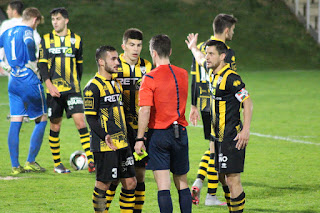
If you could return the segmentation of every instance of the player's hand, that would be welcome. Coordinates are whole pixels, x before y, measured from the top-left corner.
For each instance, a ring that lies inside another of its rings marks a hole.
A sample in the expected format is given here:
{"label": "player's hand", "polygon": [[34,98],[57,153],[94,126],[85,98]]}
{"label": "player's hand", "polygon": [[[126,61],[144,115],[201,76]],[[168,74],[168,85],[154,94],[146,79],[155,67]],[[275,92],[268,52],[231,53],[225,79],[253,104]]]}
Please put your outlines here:
{"label": "player's hand", "polygon": [[195,33],[191,33],[187,36],[187,40],[185,40],[186,43],[189,49],[192,50],[193,48],[197,48],[197,45],[198,33],[194,34]]}
{"label": "player's hand", "polygon": [[235,136],[234,140],[238,140],[237,144],[236,142],[236,147],[238,150],[243,149],[248,145],[248,143],[250,135],[250,131],[248,130],[243,129],[242,131],[238,133],[236,137]]}
{"label": "player's hand", "polygon": [[191,123],[195,126],[197,125],[197,121],[200,120],[200,117],[197,107],[193,105],[191,105],[191,111],[190,109],[189,119]]}
{"label": "player's hand", "polygon": [[105,141],[108,147],[114,151],[116,151],[118,149],[113,143],[110,135],[108,133],[105,138]]}
{"label": "player's hand", "polygon": [[49,87],[48,88],[49,92],[52,97],[60,97],[61,95],[58,89],[53,85]]}
{"label": "player's hand", "polygon": [[142,155],[143,154],[142,149],[146,151],[146,149],[143,141],[136,141],[134,148],[136,153],[139,155]]}
{"label": "player's hand", "polygon": [[9,73],[11,71],[11,67],[6,63],[3,61],[0,62],[0,66],[5,72]]}

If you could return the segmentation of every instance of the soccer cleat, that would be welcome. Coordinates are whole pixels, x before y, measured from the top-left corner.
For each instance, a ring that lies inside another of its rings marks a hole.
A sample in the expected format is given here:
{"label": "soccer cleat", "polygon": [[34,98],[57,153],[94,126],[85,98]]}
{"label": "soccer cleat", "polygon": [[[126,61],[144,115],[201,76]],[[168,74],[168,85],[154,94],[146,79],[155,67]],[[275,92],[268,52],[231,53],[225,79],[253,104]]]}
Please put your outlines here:
{"label": "soccer cleat", "polygon": [[17,175],[21,173],[24,173],[25,171],[23,167],[19,166],[17,167],[12,167],[12,171],[11,174],[13,175]]}
{"label": "soccer cleat", "polygon": [[65,168],[63,164],[61,163],[59,163],[61,164],[56,167],[54,167],[54,172],[57,173],[71,173],[71,171],[69,169]]}
{"label": "soccer cleat", "polygon": [[209,192],[206,197],[205,204],[207,206],[215,206],[213,205],[221,206],[225,206],[228,204],[225,202],[221,202],[217,197],[217,196],[210,195]]}
{"label": "soccer cleat", "polygon": [[200,197],[200,189],[196,186],[192,186],[191,197],[192,195],[192,203],[195,205],[199,205]]}
{"label": "soccer cleat", "polygon": [[94,162],[91,161],[88,165],[88,169],[89,173],[91,173],[95,172],[95,167]]}
{"label": "soccer cleat", "polygon": [[31,162],[26,162],[24,168],[25,172],[45,172],[46,170],[46,169],[42,167],[36,162],[30,163]]}

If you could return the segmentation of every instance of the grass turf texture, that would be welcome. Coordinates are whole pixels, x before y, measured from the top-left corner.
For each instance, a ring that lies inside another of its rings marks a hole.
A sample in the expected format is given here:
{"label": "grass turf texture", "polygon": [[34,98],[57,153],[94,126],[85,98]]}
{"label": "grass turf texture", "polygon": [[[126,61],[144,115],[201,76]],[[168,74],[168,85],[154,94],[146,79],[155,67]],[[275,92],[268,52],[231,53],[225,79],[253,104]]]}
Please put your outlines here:
{"label": "grass turf texture", "polygon": [[[319,48],[281,1],[253,0],[208,1],[196,0],[190,4],[175,0],[165,1],[120,0],[106,1],[69,1],[25,0],[26,7],[32,6],[39,7],[47,22],[37,28],[41,34],[52,31],[49,12],[53,7],[65,6],[70,12],[70,29],[82,36],[84,43],[84,74],[82,86],[93,76],[96,69],[94,58],[95,49],[102,44],[111,44],[121,52],[122,35],[125,29],[132,27],[140,28],[144,33],[142,57],[149,59],[148,42],[154,34],[165,33],[171,37],[173,48],[172,63],[189,70],[191,55],[183,41],[189,32],[200,32],[199,41],[207,39],[212,33],[212,19],[218,13],[233,13],[238,20],[233,41],[228,43],[236,52],[238,70],[247,86],[254,102],[254,111],[251,132],[274,136],[289,137],[294,141],[308,141],[314,144],[293,143],[289,141],[252,135],[247,149],[245,171],[242,176],[243,185],[247,196],[246,212],[305,213],[320,212],[319,202],[320,198],[319,163],[320,144],[319,137],[320,102],[318,96],[318,82],[320,78]],[[48,141],[49,127],[48,123],[42,147],[37,160],[48,172],[40,174],[20,174],[16,180],[0,180],[0,212],[93,212],[91,197],[96,176],[85,171],[74,171],[70,174],[53,174],[53,163]],[[0,136],[1,140],[0,153],[0,177],[7,177],[11,171],[7,142],[9,123],[5,118],[9,112],[6,78],[0,78]],[[189,126],[188,130],[190,145],[190,171],[188,175],[189,185],[194,181],[201,156],[208,147],[208,143],[203,140],[202,128]],[[63,163],[69,168],[69,156],[76,150],[81,150],[78,133],[72,121],[64,118],[61,133],[61,154]],[[146,200],[143,212],[159,212],[157,204],[157,188],[151,172],[146,173]],[[27,155],[30,137],[34,123],[23,123],[20,136],[20,163],[23,165]],[[201,194],[200,207],[193,206],[193,212],[227,212],[226,207],[205,207],[206,182]],[[177,191],[172,187],[172,196],[175,212],[179,211]],[[110,212],[119,212],[118,198],[119,190],[112,204]],[[218,197],[223,200],[222,188],[218,187]],[[190,103],[188,104],[186,116],[188,116]]]}
{"label": "grass turf texture", "polygon": [[[319,167],[320,137],[319,129],[320,103],[317,98],[317,85],[320,75],[320,71],[269,71],[260,72],[243,72],[242,77],[248,86],[254,103],[254,113],[251,132],[276,136],[289,137],[296,140],[312,142],[312,144],[306,144],[252,135],[247,149],[245,171],[242,176],[243,185],[247,196],[246,212],[293,212],[297,213],[320,212],[318,202],[320,198],[319,189],[320,185],[319,180],[320,171]],[[91,197],[95,179],[94,175],[84,171],[74,171],[70,174],[53,174],[53,163],[48,142],[48,129],[47,127],[42,147],[37,160],[42,166],[48,169],[47,173],[35,174],[21,174],[17,180],[0,180],[0,212],[92,212]],[[199,161],[201,156],[208,147],[208,143],[203,140],[202,128],[190,126],[188,128],[190,151],[190,171],[188,175],[189,185],[191,186],[196,176]],[[8,98],[4,95],[0,95],[0,116],[2,120],[0,124],[2,143],[0,150],[1,169],[0,176],[5,177],[10,175],[11,168],[6,140],[9,124],[5,119],[9,111]],[[81,150],[78,134],[72,120],[63,119],[61,135],[61,148],[62,160],[69,169],[69,155],[76,150]],[[157,199],[157,188],[150,170],[146,176],[146,193],[145,212],[158,212]],[[30,135],[33,127],[33,123],[24,123],[21,131],[20,142],[20,163],[23,164],[27,156]],[[226,212],[225,207],[208,207],[203,205],[207,186],[205,182],[199,207],[193,206],[194,212]],[[177,191],[172,187],[172,197],[174,205],[174,212],[179,211]],[[118,193],[111,207],[111,212],[119,212]],[[218,187],[218,197],[223,200],[222,188]],[[7,78],[0,78],[1,85],[7,85]],[[1,94],[6,94],[6,86],[0,88]],[[83,79],[84,83],[92,77],[86,74]]]}

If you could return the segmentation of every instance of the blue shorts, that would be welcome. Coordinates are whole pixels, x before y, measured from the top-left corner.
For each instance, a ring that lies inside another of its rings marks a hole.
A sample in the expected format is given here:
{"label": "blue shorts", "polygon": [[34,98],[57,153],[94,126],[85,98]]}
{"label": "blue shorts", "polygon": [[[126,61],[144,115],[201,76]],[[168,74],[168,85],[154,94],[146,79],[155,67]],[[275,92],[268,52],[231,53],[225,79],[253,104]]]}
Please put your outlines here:
{"label": "blue shorts", "polygon": [[174,135],[174,129],[171,127],[167,129],[149,129],[147,137],[147,144],[148,148],[147,151],[149,155],[149,160],[146,167],[147,170],[170,170],[173,174],[180,175],[186,174],[189,170],[188,140],[187,131],[185,127],[180,126],[180,136],[177,140]]}
{"label": "blue shorts", "polygon": [[35,119],[41,116],[47,112],[47,107],[45,101],[44,91],[43,87],[40,83],[38,84],[30,84],[27,82],[20,81],[15,78],[11,76],[9,81],[8,88],[9,99],[10,107],[10,113],[11,117],[29,116],[30,120]]}

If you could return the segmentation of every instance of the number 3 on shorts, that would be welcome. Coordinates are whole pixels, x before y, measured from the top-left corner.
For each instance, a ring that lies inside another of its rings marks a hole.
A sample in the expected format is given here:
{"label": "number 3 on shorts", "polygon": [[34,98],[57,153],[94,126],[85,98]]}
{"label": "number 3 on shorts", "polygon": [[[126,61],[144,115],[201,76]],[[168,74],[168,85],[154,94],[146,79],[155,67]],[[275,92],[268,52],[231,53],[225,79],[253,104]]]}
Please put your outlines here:
{"label": "number 3 on shorts", "polygon": [[112,171],[112,178],[117,178],[117,168],[113,168]]}

